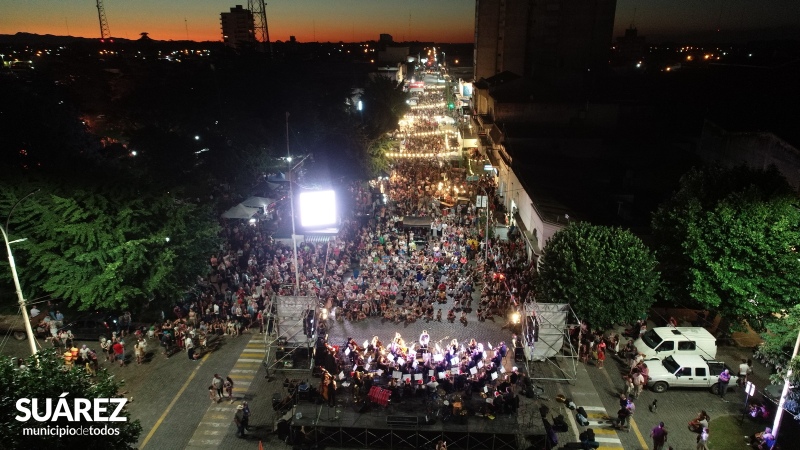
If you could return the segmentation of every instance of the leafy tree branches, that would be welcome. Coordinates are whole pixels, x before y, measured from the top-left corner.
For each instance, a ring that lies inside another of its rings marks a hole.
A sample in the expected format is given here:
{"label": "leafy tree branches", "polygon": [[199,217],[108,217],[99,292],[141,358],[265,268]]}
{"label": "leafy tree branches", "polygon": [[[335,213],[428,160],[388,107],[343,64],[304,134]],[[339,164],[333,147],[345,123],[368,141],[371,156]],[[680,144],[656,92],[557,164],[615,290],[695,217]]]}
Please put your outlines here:
{"label": "leafy tree branches", "polygon": [[581,222],[573,223],[553,236],[548,242],[540,262],[539,276],[536,284],[537,300],[544,302],[569,302],[579,317],[588,321],[594,327],[607,327],[617,323],[632,322],[650,307],[660,286],[655,257],[636,236],[625,230]]}
{"label": "leafy tree branches", "polygon": [[[121,383],[117,381],[104,370],[99,371],[97,378],[93,380],[83,368],[65,369],[63,359],[52,349],[46,349],[39,352],[36,357],[29,357],[26,363],[27,368],[21,371],[13,359],[4,359],[0,365],[0,440],[5,448],[48,448],[57,449],[82,448],[133,449],[142,430],[139,420],[131,421],[128,413],[124,411],[119,415],[129,420],[124,422],[69,422],[63,417],[56,420],[41,423],[32,419],[26,422],[20,422],[14,418],[22,413],[16,409],[16,400],[24,398],[38,400],[40,415],[45,412],[44,400],[49,398],[56,402],[63,393],[67,393],[65,397],[69,405],[73,405],[73,399],[80,398],[90,399],[119,397]],[[23,427],[38,428],[45,426],[68,426],[72,427],[87,426],[120,430],[116,435],[102,435],[32,436],[23,434]],[[112,403],[104,417],[117,407]]]}
{"label": "leafy tree branches", "polygon": [[783,177],[774,168],[766,171],[738,167],[733,169],[710,168],[692,170],[682,178],[680,187],[674,196],[657,210],[653,218],[653,227],[669,297],[680,303],[684,302],[719,311],[727,319],[735,323],[745,318],[755,329],[763,329],[762,319],[793,305],[800,294],[800,264],[796,247],[800,241],[800,210],[796,207],[797,199]]}
{"label": "leafy tree branches", "polygon": [[[27,236],[28,240],[15,247],[15,255],[21,268],[20,275],[29,296],[46,294],[63,299],[78,309],[116,309],[144,303],[153,298],[170,301],[175,299],[205,271],[205,256],[216,248],[218,228],[208,209],[175,198],[168,193],[156,193],[106,185],[62,186],[45,183],[40,193],[19,205],[12,218],[11,228],[15,235]],[[9,190],[4,189],[0,212],[14,199],[7,197]]]}

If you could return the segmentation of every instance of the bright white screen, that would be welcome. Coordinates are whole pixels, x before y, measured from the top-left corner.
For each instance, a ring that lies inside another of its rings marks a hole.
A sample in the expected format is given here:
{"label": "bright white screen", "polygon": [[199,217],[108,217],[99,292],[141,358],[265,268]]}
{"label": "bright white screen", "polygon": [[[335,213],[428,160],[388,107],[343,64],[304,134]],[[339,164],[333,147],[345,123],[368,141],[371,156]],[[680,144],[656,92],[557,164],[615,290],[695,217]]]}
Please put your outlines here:
{"label": "bright white screen", "polygon": [[303,227],[310,227],[327,226],[336,224],[336,204],[334,191],[316,191],[312,192],[302,192],[299,196],[300,219]]}

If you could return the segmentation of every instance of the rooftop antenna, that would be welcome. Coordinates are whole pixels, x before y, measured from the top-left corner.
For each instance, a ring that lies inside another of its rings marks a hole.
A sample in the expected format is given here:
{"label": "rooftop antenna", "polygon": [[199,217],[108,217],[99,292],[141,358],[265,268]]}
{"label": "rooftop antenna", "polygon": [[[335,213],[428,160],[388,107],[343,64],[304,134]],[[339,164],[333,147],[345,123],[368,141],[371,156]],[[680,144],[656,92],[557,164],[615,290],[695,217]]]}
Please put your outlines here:
{"label": "rooftop antenna", "polygon": [[102,0],[96,0],[96,6],[98,11],[98,15],[101,37],[101,41],[110,38],[110,32]]}
{"label": "rooftop antenna", "polygon": [[189,37],[188,26],[188,22],[186,18],[184,18],[186,34],[186,37],[187,41],[190,40]]}
{"label": "rooftop antenna", "polygon": [[634,28],[635,26],[635,21],[637,10],[637,8],[634,8],[633,16],[631,20],[631,23],[630,28]]}

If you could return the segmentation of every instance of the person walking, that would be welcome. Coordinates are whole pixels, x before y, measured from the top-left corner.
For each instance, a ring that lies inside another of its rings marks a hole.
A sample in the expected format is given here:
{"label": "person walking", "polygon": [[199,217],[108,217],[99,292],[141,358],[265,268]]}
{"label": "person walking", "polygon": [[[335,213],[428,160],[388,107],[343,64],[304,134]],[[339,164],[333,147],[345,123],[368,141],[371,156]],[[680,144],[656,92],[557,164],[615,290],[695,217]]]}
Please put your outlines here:
{"label": "person walking", "polygon": [[632,375],[632,379],[635,391],[634,394],[634,398],[638,398],[640,396],[645,384],[644,378],[640,371],[636,370]]}
{"label": "person walking", "polygon": [[140,338],[134,346],[135,357],[136,356],[137,365],[141,365],[144,359],[145,353],[145,349],[146,343]]}
{"label": "person walking", "polygon": [[597,353],[597,359],[596,364],[599,370],[604,368],[605,355],[604,348],[598,348]]}
{"label": "person walking", "polygon": [[650,435],[653,440],[653,450],[659,450],[663,449],[666,442],[668,433],[665,427],[664,422],[660,422],[659,424],[652,429]]}
{"label": "person walking", "polygon": [[242,405],[243,409],[244,425],[244,430],[247,431],[249,430],[249,418],[251,413],[248,402],[243,400]]}
{"label": "person walking", "polygon": [[223,388],[224,382],[222,378],[217,374],[215,374],[212,380],[212,385],[215,390],[217,395],[216,400],[217,404],[223,397]]}
{"label": "person walking", "polygon": [[697,445],[696,450],[708,450],[709,432],[708,427],[704,427],[701,432],[697,437]]}
{"label": "person walking", "polygon": [[246,438],[246,430],[248,419],[244,412],[244,405],[238,405],[236,411],[234,418],[234,421],[237,427],[237,431],[236,436],[240,438]]}
{"label": "person walking", "polygon": [[124,362],[124,344],[120,341],[116,341],[112,346],[113,353],[114,355],[114,359],[119,362],[120,367],[124,367],[125,363]]}
{"label": "person walking", "polygon": [[719,376],[718,385],[718,392],[721,399],[725,402],[728,402],[725,399],[725,395],[727,391],[731,376],[729,370],[725,369]]}
{"label": "person walking", "polygon": [[224,388],[227,395],[231,404],[234,400],[233,397],[232,393],[233,387],[233,381],[229,375],[224,382]]}
{"label": "person walking", "polygon": [[218,399],[216,389],[213,385],[213,384],[208,387],[209,395],[209,397],[212,403],[217,403]]}

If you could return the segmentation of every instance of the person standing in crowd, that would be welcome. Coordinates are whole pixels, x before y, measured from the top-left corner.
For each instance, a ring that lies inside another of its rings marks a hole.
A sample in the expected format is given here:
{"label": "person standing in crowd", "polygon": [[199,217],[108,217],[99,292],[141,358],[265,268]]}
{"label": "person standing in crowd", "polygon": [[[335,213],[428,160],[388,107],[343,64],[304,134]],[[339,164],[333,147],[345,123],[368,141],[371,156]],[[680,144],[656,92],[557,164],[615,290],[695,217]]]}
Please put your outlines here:
{"label": "person standing in crowd", "polygon": [[212,379],[212,385],[215,390],[217,395],[216,400],[217,404],[223,397],[223,391],[224,381],[218,374],[214,374],[214,376]]}
{"label": "person standing in crowd", "polygon": [[188,333],[184,339],[184,347],[185,347],[187,351],[187,355],[189,360],[194,361],[195,359],[194,354],[195,356],[195,349],[194,342],[191,336]]}
{"label": "person standing in crowd", "polygon": [[730,380],[731,376],[729,370],[725,369],[719,376],[718,387],[718,392],[721,399],[726,402],[725,398]]}

